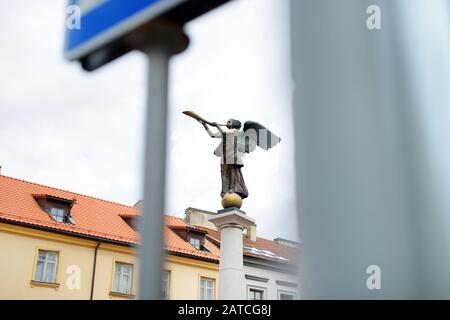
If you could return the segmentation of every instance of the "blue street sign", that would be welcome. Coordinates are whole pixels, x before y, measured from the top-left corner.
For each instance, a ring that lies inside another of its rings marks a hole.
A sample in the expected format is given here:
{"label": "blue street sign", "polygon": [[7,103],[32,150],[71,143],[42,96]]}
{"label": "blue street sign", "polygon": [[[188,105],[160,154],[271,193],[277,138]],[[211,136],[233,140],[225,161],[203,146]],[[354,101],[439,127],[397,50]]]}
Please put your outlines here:
{"label": "blue street sign", "polygon": [[79,28],[70,28],[66,26],[66,38],[64,54],[68,60],[80,60],[87,59],[93,54],[97,54],[91,67],[86,69],[92,70],[133,49],[120,42],[127,34],[149,22],[161,17],[182,24],[228,1],[229,0],[69,0],[68,5],[76,5],[80,9]]}

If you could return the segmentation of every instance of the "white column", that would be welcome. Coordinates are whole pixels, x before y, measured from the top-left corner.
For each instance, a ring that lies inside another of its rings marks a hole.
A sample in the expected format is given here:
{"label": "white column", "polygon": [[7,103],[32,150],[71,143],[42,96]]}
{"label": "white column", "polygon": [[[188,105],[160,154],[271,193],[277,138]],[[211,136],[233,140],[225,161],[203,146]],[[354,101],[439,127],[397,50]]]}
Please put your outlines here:
{"label": "white column", "polygon": [[243,264],[243,229],[256,225],[254,220],[246,216],[244,211],[234,208],[230,208],[219,211],[217,215],[208,220],[217,226],[221,233],[220,255],[219,274],[219,300],[245,300]]}

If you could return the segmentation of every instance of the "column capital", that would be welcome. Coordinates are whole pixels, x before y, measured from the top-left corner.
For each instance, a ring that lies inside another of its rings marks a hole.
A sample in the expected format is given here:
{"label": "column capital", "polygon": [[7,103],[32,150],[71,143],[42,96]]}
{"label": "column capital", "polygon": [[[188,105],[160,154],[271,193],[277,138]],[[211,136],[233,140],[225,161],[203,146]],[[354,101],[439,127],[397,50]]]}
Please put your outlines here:
{"label": "column capital", "polygon": [[246,216],[245,212],[236,208],[228,208],[223,210],[219,210],[218,214],[208,219],[210,222],[220,229],[228,227],[238,227],[242,229],[248,228],[251,226],[256,226],[255,220],[247,216]]}

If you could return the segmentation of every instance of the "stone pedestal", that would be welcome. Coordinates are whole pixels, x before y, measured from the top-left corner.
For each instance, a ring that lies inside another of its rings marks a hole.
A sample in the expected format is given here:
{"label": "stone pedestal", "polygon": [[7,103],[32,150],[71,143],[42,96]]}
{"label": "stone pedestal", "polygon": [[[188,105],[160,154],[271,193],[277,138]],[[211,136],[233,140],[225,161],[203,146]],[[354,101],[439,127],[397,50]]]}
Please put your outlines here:
{"label": "stone pedestal", "polygon": [[217,215],[209,219],[219,229],[221,233],[220,262],[219,267],[219,300],[245,300],[245,295],[243,265],[243,239],[242,241],[243,230],[256,225],[254,220],[246,216],[244,211],[234,208],[219,210]]}

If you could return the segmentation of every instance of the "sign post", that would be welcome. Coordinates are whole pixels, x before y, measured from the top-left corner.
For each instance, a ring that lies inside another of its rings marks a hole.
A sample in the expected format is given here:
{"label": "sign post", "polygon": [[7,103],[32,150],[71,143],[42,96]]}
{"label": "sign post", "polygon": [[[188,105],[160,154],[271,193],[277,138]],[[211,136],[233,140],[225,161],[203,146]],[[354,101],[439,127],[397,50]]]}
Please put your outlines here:
{"label": "sign post", "polygon": [[137,39],[143,46],[142,50],[148,55],[148,71],[146,121],[144,187],[144,210],[141,228],[140,275],[140,299],[161,299],[161,285],[163,254],[162,246],[163,242],[163,219],[165,195],[166,134],[167,113],[168,75],[168,64],[171,56],[184,50],[188,45],[188,39],[181,28],[169,23],[159,23],[152,27],[154,36]]}
{"label": "sign post", "polygon": [[163,245],[165,185],[166,140],[168,77],[168,65],[171,56],[186,49],[189,42],[183,31],[183,25],[198,16],[215,8],[230,0],[135,0],[131,1],[117,0],[70,0],[68,5],[78,5],[81,13],[79,28],[66,30],[65,58],[80,61],[84,70],[92,71],[132,50],[138,49],[145,53],[149,60],[145,148],[144,189],[144,207],[140,229],[141,233],[139,299],[160,299],[162,290],[161,281],[163,258]]}

